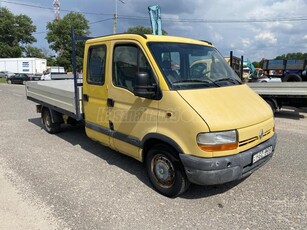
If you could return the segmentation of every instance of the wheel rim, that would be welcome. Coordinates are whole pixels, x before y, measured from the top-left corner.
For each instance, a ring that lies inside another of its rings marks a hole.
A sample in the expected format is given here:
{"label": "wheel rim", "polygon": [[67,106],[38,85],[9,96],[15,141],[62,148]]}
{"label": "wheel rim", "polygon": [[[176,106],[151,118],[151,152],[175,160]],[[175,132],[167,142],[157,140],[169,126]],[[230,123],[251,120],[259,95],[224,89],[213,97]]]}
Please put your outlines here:
{"label": "wheel rim", "polygon": [[160,185],[161,186],[167,188],[171,187],[174,183],[175,179],[175,172],[174,167],[172,163],[165,155],[159,154],[152,159],[151,169],[157,181]]}
{"label": "wheel rim", "polygon": [[45,125],[49,130],[49,128],[51,124],[50,117],[48,112],[45,112],[45,113],[44,119],[45,117],[44,121]]}

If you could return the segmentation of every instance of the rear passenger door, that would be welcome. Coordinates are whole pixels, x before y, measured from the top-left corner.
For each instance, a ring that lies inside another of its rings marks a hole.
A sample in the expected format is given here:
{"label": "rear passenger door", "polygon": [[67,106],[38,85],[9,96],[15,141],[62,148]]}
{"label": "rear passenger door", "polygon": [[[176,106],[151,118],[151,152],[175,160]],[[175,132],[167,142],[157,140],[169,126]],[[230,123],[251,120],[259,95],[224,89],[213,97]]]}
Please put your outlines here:
{"label": "rear passenger door", "polygon": [[89,137],[102,143],[108,147],[110,143],[109,134],[109,125],[107,105],[107,99],[108,91],[106,81],[107,77],[106,76],[107,68],[106,61],[107,63],[107,58],[106,54],[107,50],[107,44],[96,44],[85,48],[88,50],[86,58],[87,62],[84,66],[83,88],[83,102],[85,118],[85,126],[86,132]]}

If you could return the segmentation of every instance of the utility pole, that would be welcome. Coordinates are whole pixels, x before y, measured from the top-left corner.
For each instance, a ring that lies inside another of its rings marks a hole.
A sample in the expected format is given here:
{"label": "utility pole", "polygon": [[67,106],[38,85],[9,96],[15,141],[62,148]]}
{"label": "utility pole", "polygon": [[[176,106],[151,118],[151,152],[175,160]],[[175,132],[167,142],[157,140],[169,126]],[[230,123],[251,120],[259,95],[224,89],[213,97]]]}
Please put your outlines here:
{"label": "utility pole", "polygon": [[121,0],[115,0],[115,14],[113,16],[113,34],[116,34],[117,30],[117,20],[118,16],[117,9],[117,1],[119,1],[123,4],[125,4],[125,1]]}
{"label": "utility pole", "polygon": [[116,34],[117,24],[117,16],[116,12],[113,16],[113,34]]}
{"label": "utility pole", "polygon": [[60,0],[54,0],[53,3],[54,14],[55,20],[59,20],[60,18]]}

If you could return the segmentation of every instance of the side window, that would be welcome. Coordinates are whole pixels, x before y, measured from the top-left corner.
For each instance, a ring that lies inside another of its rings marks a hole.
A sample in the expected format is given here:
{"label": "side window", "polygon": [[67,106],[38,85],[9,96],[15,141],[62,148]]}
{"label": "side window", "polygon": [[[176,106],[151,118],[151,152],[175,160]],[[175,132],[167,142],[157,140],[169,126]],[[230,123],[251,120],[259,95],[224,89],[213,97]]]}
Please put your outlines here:
{"label": "side window", "polygon": [[105,72],[106,52],[106,47],[104,46],[93,46],[89,48],[88,62],[87,77],[87,82],[91,84],[98,84],[103,85],[105,80]]}
{"label": "side window", "polygon": [[153,72],[145,56],[142,52],[137,46],[133,45],[119,45],[114,48],[113,65],[113,85],[120,87],[125,88],[132,92],[134,91],[135,79],[138,72],[147,72],[153,80]]}

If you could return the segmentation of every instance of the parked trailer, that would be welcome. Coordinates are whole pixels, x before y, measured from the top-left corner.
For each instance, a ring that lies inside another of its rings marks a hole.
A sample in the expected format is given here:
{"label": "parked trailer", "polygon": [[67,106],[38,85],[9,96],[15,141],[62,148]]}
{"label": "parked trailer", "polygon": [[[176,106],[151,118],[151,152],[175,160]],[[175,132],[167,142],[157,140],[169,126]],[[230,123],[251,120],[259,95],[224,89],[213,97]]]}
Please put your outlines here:
{"label": "parked trailer", "polygon": [[275,78],[279,78],[284,82],[294,82],[307,81],[307,60],[303,59],[290,59],[288,60],[264,60],[263,65],[263,70],[267,72],[269,76]]}
{"label": "parked trailer", "polygon": [[283,106],[290,106],[299,108],[302,107],[307,107],[307,82],[284,82],[276,83],[273,82],[269,83],[248,83],[249,87],[250,87],[260,95],[271,107],[274,112],[279,109]]}
{"label": "parked trailer", "polygon": [[45,70],[46,70],[47,66],[47,61],[46,59],[36,58],[0,58],[0,71],[8,71],[14,73],[24,73],[30,75],[42,75]]}

